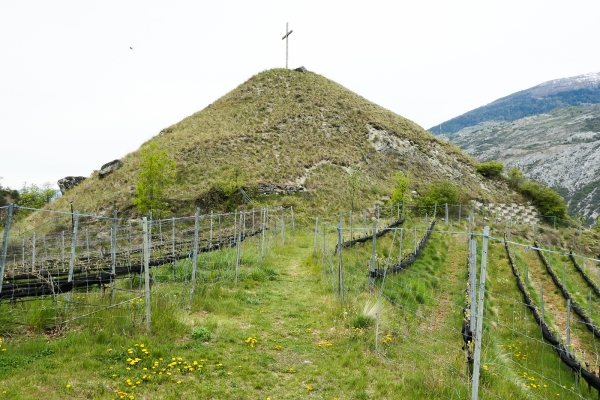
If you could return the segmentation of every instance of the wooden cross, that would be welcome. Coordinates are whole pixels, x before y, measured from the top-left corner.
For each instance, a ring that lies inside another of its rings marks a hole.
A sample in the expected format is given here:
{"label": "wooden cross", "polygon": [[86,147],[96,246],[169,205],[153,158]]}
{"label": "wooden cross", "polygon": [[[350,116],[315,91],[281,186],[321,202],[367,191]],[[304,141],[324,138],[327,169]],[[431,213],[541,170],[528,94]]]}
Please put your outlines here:
{"label": "wooden cross", "polygon": [[283,37],[282,40],[285,39],[286,41],[286,70],[288,67],[288,39],[289,35],[294,31],[288,31],[288,23],[286,23],[286,33]]}

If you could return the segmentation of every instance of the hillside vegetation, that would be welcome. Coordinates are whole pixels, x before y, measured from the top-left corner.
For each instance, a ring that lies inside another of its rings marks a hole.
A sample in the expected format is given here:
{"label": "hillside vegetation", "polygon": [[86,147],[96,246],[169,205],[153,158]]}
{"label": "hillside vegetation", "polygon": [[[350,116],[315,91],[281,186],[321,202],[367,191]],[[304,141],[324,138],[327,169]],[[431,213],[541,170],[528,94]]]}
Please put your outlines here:
{"label": "hillside vegetation", "polygon": [[[274,229],[267,235],[268,251],[265,260],[257,256],[258,240],[250,237],[244,244],[239,281],[232,280],[232,250],[202,254],[197,262],[200,269],[211,266],[225,272],[213,281],[199,279],[193,291],[180,274],[189,268],[189,260],[152,268],[152,330],[146,331],[143,320],[143,304],[127,304],[72,321],[63,329],[56,329],[49,311],[63,312],[65,295],[59,295],[57,306],[50,298],[2,304],[0,371],[0,398],[23,399],[52,399],[75,398],[174,399],[195,397],[221,399],[330,399],[469,398],[471,392],[470,371],[461,331],[464,320],[468,223],[454,219],[447,228],[440,220],[418,260],[402,272],[375,280],[375,290],[368,291],[366,270],[372,250],[371,242],[343,249],[344,301],[338,295],[337,254],[333,254],[338,234],[330,222],[319,225],[319,238],[313,243],[312,219],[296,220],[296,230],[288,229],[285,243]],[[597,398],[597,391],[591,390],[562,364],[553,348],[542,340],[539,328],[522,300],[501,242],[504,226],[492,227],[488,258],[480,387],[480,398]],[[551,284],[534,252],[518,246],[514,250],[522,275],[529,266],[529,289],[535,296],[540,284],[544,283],[546,321],[565,339],[565,302]],[[376,240],[377,263],[382,266],[413,250],[413,231],[421,238],[425,225],[423,219],[409,216],[401,236],[399,229]],[[598,369],[596,341],[584,327],[574,321],[570,339],[577,358]],[[572,243],[572,232],[538,228],[537,240],[558,251]],[[561,276],[583,305],[588,288],[570,266]],[[73,293],[71,308],[99,299],[102,290],[91,286]],[[597,250],[598,235],[586,231],[577,238],[577,248],[588,253]],[[514,243],[531,243],[533,231],[523,227],[511,230]],[[121,281],[116,286],[129,290],[140,281]],[[553,255],[553,265],[567,260]],[[600,309],[594,304],[595,322]],[[380,311],[373,307],[381,300]]]}
{"label": "hillside vegetation", "polygon": [[[165,129],[141,147],[154,143],[176,163],[175,184],[166,190],[172,212],[178,214],[192,212],[196,198],[207,192],[212,185],[226,185],[235,182],[250,189],[261,183],[305,186],[305,195],[279,200],[309,210],[326,209],[333,210],[350,206],[348,178],[351,169],[358,172],[355,197],[361,201],[355,208],[364,208],[391,195],[394,171],[411,173],[414,190],[433,182],[450,181],[471,197],[483,200],[513,197],[506,187],[483,178],[474,172],[476,162],[453,145],[436,138],[414,123],[374,104],[334,82],[314,73],[304,73],[283,69],[273,69],[258,74],[204,109]],[[137,215],[132,200],[135,191],[140,162],[141,149],[123,157],[123,167],[102,179],[96,173],[53,203],[52,208],[68,210],[70,202],[79,210],[96,214],[110,215],[115,208],[123,215]]]}
{"label": "hillside vegetation", "polygon": [[492,160],[502,161],[508,169],[517,166],[527,178],[544,184],[555,189],[566,199],[571,214],[579,213],[586,219],[588,224],[594,224],[600,214],[600,147],[600,105],[581,107],[569,107],[554,110],[548,113],[529,117],[510,122],[490,122],[467,128],[455,133],[443,136],[482,162]]}

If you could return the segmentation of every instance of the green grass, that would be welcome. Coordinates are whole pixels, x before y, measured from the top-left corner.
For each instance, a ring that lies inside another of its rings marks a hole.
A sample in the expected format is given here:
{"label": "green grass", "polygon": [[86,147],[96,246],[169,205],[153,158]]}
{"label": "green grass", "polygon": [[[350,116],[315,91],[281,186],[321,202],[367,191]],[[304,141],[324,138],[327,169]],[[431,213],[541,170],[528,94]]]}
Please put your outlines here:
{"label": "green grass", "polygon": [[[234,280],[231,250],[200,256],[194,295],[190,302],[189,261],[185,259],[176,265],[153,269],[152,310],[152,331],[146,332],[144,318],[145,303],[138,301],[70,322],[65,330],[49,331],[45,329],[68,315],[43,315],[43,306],[55,312],[63,309],[46,300],[1,305],[3,319],[26,315],[26,325],[3,325],[2,337],[0,398],[29,399],[96,398],[141,398],[296,399],[300,398],[341,399],[468,398],[470,394],[469,372],[460,332],[463,316],[467,248],[465,235],[450,234],[457,229],[439,224],[421,258],[404,272],[375,280],[375,290],[367,291],[366,267],[372,250],[370,242],[343,251],[345,295],[343,303],[337,295],[337,255],[333,255],[337,232],[331,225],[325,232],[327,250],[324,254],[321,235],[314,255],[312,224],[299,221],[297,232],[288,231],[284,246],[276,232],[269,240],[268,258],[262,260],[252,239],[245,242],[237,285]],[[592,398],[562,365],[553,350],[543,343],[531,315],[523,306],[500,243],[490,243],[488,274],[481,376],[482,397],[534,398],[533,391],[544,398],[569,397],[571,390]],[[381,261],[398,258],[399,235],[388,234],[378,240],[377,252]],[[100,291],[73,293],[71,299],[83,304],[101,301]],[[412,248],[414,240],[406,228],[402,244],[404,252]],[[119,282],[121,289],[137,288],[141,282]],[[134,297],[141,293],[117,292],[117,298]]]}

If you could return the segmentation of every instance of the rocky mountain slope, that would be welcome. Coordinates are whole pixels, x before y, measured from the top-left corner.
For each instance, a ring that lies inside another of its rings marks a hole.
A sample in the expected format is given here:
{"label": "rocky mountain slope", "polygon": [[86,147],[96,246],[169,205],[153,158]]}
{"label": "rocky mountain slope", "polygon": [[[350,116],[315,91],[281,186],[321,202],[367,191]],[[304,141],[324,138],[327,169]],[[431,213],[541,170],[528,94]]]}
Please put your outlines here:
{"label": "rocky mountain slope", "polygon": [[511,122],[488,122],[463,129],[455,133],[442,135],[481,161],[497,160],[503,162],[507,167],[518,166],[525,174],[527,178],[544,183],[560,192],[568,202],[571,212],[582,214],[590,224],[595,222],[600,214],[600,105],[580,107],[570,107],[554,110],[548,113],[527,117]]}
{"label": "rocky mountain slope", "polygon": [[600,103],[600,73],[590,73],[574,77],[552,80],[533,87],[496,100],[491,103],[468,112],[430,128],[430,131],[436,134],[447,134],[457,132],[467,127],[472,126],[488,121],[514,121],[521,118],[548,112],[556,108],[562,108],[568,106],[577,106]]}
{"label": "rocky mountain slope", "polygon": [[[392,177],[395,171],[408,171],[414,176],[413,185],[416,190],[430,182],[449,180],[479,200],[502,199],[509,201],[514,194],[498,183],[483,178],[475,173],[476,161],[446,141],[435,137],[414,123],[367,100],[336,83],[312,72],[305,73],[286,69],[273,69],[258,74],[201,111],[162,131],[151,139],[175,161],[177,168],[176,184],[167,191],[175,214],[193,211],[196,198],[215,182],[240,178],[247,185],[261,188],[284,187],[302,187],[301,194],[287,199],[311,210],[323,209],[336,210],[350,208],[350,190],[347,178],[351,167],[360,172],[360,184],[354,204],[356,208],[367,207],[389,195],[394,184]],[[54,202],[51,207],[68,210],[71,200],[75,208],[87,212],[109,214],[116,208],[121,213],[135,215],[136,211],[132,204],[141,154],[139,150],[124,157],[120,168],[100,179],[97,172]],[[268,198],[283,201],[285,193]]]}

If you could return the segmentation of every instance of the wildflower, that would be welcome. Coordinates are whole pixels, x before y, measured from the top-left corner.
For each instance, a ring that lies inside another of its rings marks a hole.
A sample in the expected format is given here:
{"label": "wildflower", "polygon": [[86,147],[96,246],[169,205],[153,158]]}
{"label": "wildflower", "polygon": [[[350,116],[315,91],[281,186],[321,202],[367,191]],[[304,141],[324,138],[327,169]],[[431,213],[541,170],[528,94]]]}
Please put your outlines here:
{"label": "wildflower", "polygon": [[67,388],[71,388],[71,384],[67,384],[66,387]]}
{"label": "wildflower", "polygon": [[180,379],[178,382],[177,380],[177,384],[181,384],[181,383]]}
{"label": "wildflower", "polygon": [[304,387],[308,390],[306,391],[312,391],[313,389],[313,387],[308,385]]}

